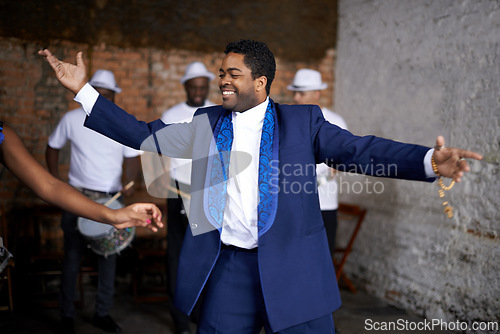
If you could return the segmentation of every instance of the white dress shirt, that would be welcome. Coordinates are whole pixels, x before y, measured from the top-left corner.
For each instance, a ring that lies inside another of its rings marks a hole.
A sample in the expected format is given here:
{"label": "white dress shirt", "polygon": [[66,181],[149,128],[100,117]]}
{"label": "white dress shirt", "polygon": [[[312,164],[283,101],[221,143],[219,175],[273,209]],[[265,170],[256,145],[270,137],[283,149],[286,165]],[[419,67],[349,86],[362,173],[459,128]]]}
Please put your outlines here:
{"label": "white dress shirt", "polygon": [[[234,170],[238,171],[235,176],[230,174],[227,187],[227,199],[225,208],[221,238],[223,243],[237,246],[243,248],[250,249],[258,246],[258,180],[260,145],[263,123],[269,99],[268,97],[264,102],[244,112],[232,112],[233,132],[234,135],[230,163],[230,170]],[[233,152],[245,152],[251,155],[250,165],[241,171],[233,165],[244,159],[238,159]]]}

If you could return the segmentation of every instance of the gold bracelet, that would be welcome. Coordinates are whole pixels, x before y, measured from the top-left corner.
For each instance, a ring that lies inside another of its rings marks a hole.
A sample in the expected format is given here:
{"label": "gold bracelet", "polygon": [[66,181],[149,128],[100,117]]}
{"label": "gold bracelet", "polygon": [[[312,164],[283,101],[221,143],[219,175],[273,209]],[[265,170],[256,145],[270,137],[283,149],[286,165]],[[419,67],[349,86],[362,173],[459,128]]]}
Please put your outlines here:
{"label": "gold bracelet", "polygon": [[[437,190],[441,199],[445,196],[444,192],[450,190],[454,186],[455,182],[453,179],[449,186],[445,186],[443,182],[443,180],[439,172],[436,164],[434,159],[434,155],[432,155],[431,158],[431,162],[432,168],[434,172],[438,177],[438,185],[441,189]],[[448,201],[444,201],[442,206],[445,206],[444,211],[447,215],[449,219],[453,217],[453,208],[449,205]]]}
{"label": "gold bracelet", "polygon": [[434,154],[432,154],[431,158],[431,162],[432,168],[435,174],[439,176],[440,176],[440,174],[438,170],[437,165],[435,162],[434,158]]}

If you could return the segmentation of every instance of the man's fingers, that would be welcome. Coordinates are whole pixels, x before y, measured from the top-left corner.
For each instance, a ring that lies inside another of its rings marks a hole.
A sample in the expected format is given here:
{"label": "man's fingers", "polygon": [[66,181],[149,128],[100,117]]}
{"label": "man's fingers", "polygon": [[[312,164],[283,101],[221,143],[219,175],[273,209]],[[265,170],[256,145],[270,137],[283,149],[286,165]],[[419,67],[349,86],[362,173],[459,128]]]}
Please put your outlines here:
{"label": "man's fingers", "polygon": [[458,163],[460,170],[462,170],[466,172],[469,172],[470,171],[470,167],[466,161],[464,160],[459,160]]}
{"label": "man's fingers", "polygon": [[54,62],[54,58],[57,58],[47,49],[46,49],[42,51],[44,56],[45,56],[50,64],[52,64]]}
{"label": "man's fingers", "polygon": [[45,50],[40,50],[39,49],[38,54],[42,56],[49,57],[52,55],[50,51],[47,49],[43,49]]}
{"label": "man's fingers", "polygon": [[443,136],[438,136],[436,140],[436,148],[444,147],[445,145],[445,140]]}
{"label": "man's fingers", "polygon": [[468,158],[478,160],[482,160],[483,156],[481,154],[471,151],[460,150],[459,155],[462,158]]}
{"label": "man's fingers", "polygon": [[83,58],[81,50],[79,53],[78,51],[76,58],[76,62],[77,66],[82,66],[83,64]]}
{"label": "man's fingers", "polygon": [[39,51],[39,55],[45,56],[50,66],[56,71],[60,62],[48,49],[44,49]]}

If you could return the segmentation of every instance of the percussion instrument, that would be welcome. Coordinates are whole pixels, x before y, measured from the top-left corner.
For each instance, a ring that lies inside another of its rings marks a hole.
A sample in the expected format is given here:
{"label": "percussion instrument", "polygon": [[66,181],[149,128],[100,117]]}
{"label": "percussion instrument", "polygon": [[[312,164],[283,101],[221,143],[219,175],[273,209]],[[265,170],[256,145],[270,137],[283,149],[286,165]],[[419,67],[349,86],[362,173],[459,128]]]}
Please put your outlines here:
{"label": "percussion instrument", "polygon": [[[130,245],[135,235],[135,227],[133,227],[122,229],[116,229],[114,226],[97,222],[83,217],[79,217],[77,225],[80,232],[84,237],[88,243],[88,247],[98,254],[106,257],[113,254],[118,253]],[[105,205],[112,209],[119,209],[123,207],[122,203],[114,201],[122,194],[119,192],[112,198],[102,198],[96,201],[97,202]]]}

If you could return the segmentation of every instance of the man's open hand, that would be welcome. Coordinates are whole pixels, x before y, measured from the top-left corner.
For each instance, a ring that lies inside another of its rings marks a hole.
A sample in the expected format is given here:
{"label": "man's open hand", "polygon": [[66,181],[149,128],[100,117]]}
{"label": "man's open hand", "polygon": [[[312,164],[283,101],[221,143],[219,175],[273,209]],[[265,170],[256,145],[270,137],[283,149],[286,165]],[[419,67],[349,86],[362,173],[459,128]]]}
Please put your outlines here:
{"label": "man's open hand", "polygon": [[60,61],[57,57],[56,57],[47,49],[38,51],[38,55],[44,56],[54,71],[58,80],[60,81],[62,85],[71,91],[76,95],[87,82],[86,69],[84,62],[83,64],[82,52],[78,52],[76,58],[76,65]]}

